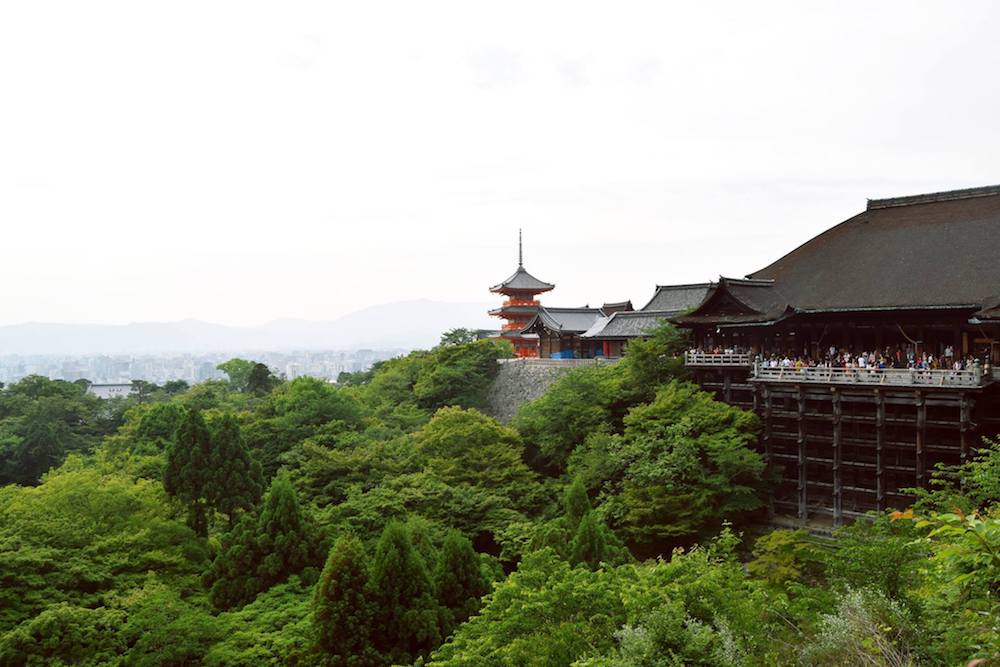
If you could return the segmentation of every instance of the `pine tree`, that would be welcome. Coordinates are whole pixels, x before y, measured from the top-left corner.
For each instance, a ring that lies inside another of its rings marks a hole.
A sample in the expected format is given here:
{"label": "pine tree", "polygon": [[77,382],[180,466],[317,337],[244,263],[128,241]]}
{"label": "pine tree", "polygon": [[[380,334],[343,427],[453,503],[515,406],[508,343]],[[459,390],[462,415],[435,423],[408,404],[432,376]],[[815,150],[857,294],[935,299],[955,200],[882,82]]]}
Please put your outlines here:
{"label": "pine tree", "polygon": [[375,629],[376,646],[390,661],[408,663],[420,655],[425,655],[439,642],[438,623],[438,608],[433,596],[431,584],[425,563],[414,547],[406,526],[398,522],[391,522],[385,526],[378,543],[370,581],[370,590],[378,605]]}
{"label": "pine tree", "polygon": [[563,501],[565,514],[568,525],[571,531],[576,531],[583,517],[592,509],[588,496],[586,488],[580,478],[576,478],[566,490]]}
{"label": "pine tree", "polygon": [[262,506],[257,528],[257,545],[263,556],[257,571],[265,589],[311,566],[315,566],[321,555],[317,559],[318,536],[314,526],[303,514],[294,489],[286,474],[282,473],[273,479],[267,498]]}
{"label": "pine tree", "polygon": [[209,472],[208,502],[214,509],[227,515],[231,528],[235,525],[237,513],[242,510],[250,510],[260,502],[263,483],[261,467],[250,455],[243,440],[238,423],[231,414],[225,414],[211,422],[211,460]]}
{"label": "pine tree", "polygon": [[209,478],[211,471],[211,438],[206,424],[198,410],[188,410],[181,421],[168,453],[166,467],[164,473],[164,486],[167,493],[179,499],[188,509],[188,523],[201,537],[207,536],[210,508],[208,499],[209,491]]}
{"label": "pine tree", "polygon": [[592,570],[596,570],[602,562],[610,562],[612,555],[612,550],[608,537],[609,530],[594,511],[588,511],[580,521],[576,534],[573,539],[570,550],[570,562],[576,564],[585,564]]}
{"label": "pine tree", "polygon": [[456,531],[450,531],[444,540],[435,574],[435,584],[438,602],[443,609],[442,634],[447,636],[458,626],[478,611],[481,605],[481,599],[489,590],[489,586],[481,571],[478,557],[468,539]]}
{"label": "pine tree", "polygon": [[316,568],[322,560],[322,546],[318,531],[309,515],[302,511],[293,488],[286,475],[282,474],[274,479],[263,504],[255,513],[244,514],[233,531],[223,537],[222,548],[205,577],[206,584],[211,586],[212,604],[221,609],[231,608],[250,601],[259,593],[297,573],[307,582],[316,580]]}
{"label": "pine tree", "polygon": [[315,648],[323,663],[336,667],[358,667],[375,663],[377,656],[370,637],[373,610],[368,595],[368,559],[361,541],[352,535],[339,539],[330,552],[315,590],[312,619],[316,638]]}

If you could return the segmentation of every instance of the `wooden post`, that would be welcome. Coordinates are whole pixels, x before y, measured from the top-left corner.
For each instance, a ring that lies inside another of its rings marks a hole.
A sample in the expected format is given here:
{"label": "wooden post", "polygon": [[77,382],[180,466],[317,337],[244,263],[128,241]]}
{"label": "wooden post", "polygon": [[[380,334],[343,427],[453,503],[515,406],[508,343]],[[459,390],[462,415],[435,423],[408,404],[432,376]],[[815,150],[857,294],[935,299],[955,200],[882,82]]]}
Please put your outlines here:
{"label": "wooden post", "polygon": [[841,466],[842,450],[841,446],[842,416],[842,406],[840,393],[836,387],[832,387],[832,409],[833,431],[832,457],[833,479],[833,519],[835,528],[842,524],[842,491]]}
{"label": "wooden post", "polygon": [[764,402],[764,431],[763,436],[765,455],[765,460],[766,464],[770,465],[772,457],[772,451],[771,434],[772,422],[771,418],[772,414],[772,395],[767,385],[763,385],[762,389]]}
{"label": "wooden post", "polygon": [[727,371],[723,369],[723,398],[724,402],[731,405],[732,403],[731,380],[731,374]]}
{"label": "wooden post", "polygon": [[916,483],[918,487],[924,487],[925,467],[926,422],[926,405],[925,398],[922,391],[915,391],[916,397],[917,416],[916,423],[917,432],[916,435],[916,459],[915,463],[916,473]]}
{"label": "wooden post", "polygon": [[970,407],[967,393],[963,392],[960,397],[960,463],[965,465],[969,451],[969,436],[968,434],[970,422]]}
{"label": "wooden post", "polygon": [[808,516],[807,503],[808,499],[807,488],[807,465],[805,403],[805,390],[800,384],[797,388],[798,393],[797,400],[797,411],[798,433],[797,441],[798,447],[798,518],[803,523],[807,522]]}
{"label": "wooden post", "polygon": [[876,498],[877,510],[882,512],[885,508],[884,452],[885,434],[885,406],[884,397],[881,391],[877,389],[874,390],[876,405]]}

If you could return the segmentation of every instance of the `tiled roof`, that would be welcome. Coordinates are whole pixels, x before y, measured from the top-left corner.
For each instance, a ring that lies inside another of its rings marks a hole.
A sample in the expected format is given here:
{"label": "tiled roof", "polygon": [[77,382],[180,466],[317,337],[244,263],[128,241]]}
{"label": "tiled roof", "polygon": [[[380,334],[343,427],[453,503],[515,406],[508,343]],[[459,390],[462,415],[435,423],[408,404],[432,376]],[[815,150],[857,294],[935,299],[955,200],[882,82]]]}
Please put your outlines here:
{"label": "tiled roof", "polygon": [[641,337],[647,335],[654,329],[679,313],[672,311],[644,311],[617,312],[607,317],[599,318],[590,329],[580,336],[584,338],[611,339],[620,339]]}
{"label": "tiled roof", "polygon": [[604,313],[601,309],[588,307],[572,308],[540,307],[537,314],[525,328],[524,332],[535,328],[539,325],[554,333],[573,333],[580,334],[588,330],[598,318],[604,317]]}
{"label": "tiled roof", "polygon": [[501,283],[490,287],[490,292],[502,292],[506,290],[521,290],[536,293],[546,292],[555,288],[554,284],[546,283],[536,278],[526,271],[523,266],[518,266],[517,271]]}
{"label": "tiled roof", "polygon": [[751,274],[749,278],[774,280],[777,289],[797,311],[813,311],[961,307],[982,307],[986,299],[1000,293],[1000,185],[989,187],[871,201],[867,210],[817,236],[765,268]]}
{"label": "tiled roof", "polygon": [[682,312],[698,306],[706,297],[712,285],[711,283],[700,283],[696,284],[672,285],[658,285],[652,299],[640,310],[649,311],[667,311]]}

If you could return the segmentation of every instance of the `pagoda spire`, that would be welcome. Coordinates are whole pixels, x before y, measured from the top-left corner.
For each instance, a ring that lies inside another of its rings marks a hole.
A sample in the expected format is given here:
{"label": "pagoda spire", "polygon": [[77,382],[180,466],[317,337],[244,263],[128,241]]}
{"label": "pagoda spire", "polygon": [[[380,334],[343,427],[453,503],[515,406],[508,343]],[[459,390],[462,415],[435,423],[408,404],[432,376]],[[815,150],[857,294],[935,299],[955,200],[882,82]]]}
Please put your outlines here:
{"label": "pagoda spire", "polygon": [[522,231],[519,227],[518,255],[518,266],[519,268],[523,267],[523,252],[522,235]]}

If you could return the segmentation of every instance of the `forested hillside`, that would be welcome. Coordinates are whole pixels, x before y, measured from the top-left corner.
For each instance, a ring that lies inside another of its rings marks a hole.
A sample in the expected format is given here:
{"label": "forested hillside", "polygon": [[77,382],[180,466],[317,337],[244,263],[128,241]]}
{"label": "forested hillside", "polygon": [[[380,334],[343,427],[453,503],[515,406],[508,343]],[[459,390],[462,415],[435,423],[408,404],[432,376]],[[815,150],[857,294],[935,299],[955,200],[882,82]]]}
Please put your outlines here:
{"label": "forested hillside", "polygon": [[921,492],[917,504],[840,529],[831,539],[766,527],[770,480],[755,444],[760,426],[755,416],[718,402],[684,379],[679,333],[665,326],[649,341],[633,343],[622,363],[573,369],[505,426],[480,412],[505,345],[450,335],[436,348],[378,364],[369,372],[345,375],[336,386],[309,377],[283,382],[261,365],[237,359],[222,365],[230,381],[143,387],[132,398],[103,401],[87,395],[85,385],[29,377],[0,392],[0,665],[579,665],[609,667],[679,665],[955,665],[1000,656],[1000,522],[991,509],[1000,501],[1000,447],[988,445],[965,467],[936,472],[934,492]]}

